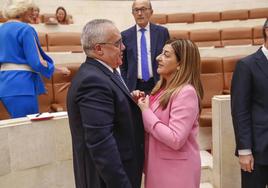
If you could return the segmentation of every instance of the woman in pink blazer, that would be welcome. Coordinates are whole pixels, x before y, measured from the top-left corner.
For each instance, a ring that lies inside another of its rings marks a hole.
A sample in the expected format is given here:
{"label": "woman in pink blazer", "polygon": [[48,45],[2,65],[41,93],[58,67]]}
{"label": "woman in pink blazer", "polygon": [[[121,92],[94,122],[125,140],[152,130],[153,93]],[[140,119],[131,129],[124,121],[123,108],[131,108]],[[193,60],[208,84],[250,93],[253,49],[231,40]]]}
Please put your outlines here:
{"label": "woman in pink blazer", "polygon": [[146,132],[145,139],[145,164],[144,168],[145,178],[145,188],[199,188],[201,169],[201,163],[198,142],[197,144],[198,122],[199,116],[201,109],[201,100],[203,96],[203,90],[200,79],[200,56],[197,46],[189,40],[180,40],[168,41],[164,47],[162,53],[157,57],[158,65],[157,71],[160,75],[160,79],[154,88],[150,97],[147,96],[139,99],[138,104],[142,112],[144,127]]}

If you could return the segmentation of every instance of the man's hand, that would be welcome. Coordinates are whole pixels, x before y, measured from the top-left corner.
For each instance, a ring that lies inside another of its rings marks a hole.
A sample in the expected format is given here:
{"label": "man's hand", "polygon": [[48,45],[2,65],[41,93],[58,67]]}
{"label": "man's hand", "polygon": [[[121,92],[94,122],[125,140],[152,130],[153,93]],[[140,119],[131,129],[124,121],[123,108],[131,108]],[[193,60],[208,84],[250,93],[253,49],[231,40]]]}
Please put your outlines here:
{"label": "man's hand", "polygon": [[239,161],[241,169],[246,172],[252,172],[253,169],[254,171],[254,159],[252,154],[248,154],[250,155],[239,155]]}
{"label": "man's hand", "polygon": [[131,95],[136,103],[137,103],[140,98],[144,98],[145,97],[145,93],[143,91],[137,90],[135,90],[131,92]]}

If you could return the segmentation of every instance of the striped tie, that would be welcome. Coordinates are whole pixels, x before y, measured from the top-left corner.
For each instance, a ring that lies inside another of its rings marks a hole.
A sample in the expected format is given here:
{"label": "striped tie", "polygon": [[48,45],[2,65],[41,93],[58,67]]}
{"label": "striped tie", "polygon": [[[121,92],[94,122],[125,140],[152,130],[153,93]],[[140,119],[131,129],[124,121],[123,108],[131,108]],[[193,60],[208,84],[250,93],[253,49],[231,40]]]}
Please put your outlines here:
{"label": "striped tie", "polygon": [[119,73],[116,69],[113,69],[114,74],[118,80],[122,83],[127,90],[128,92],[129,90],[125,83],[123,79]]}

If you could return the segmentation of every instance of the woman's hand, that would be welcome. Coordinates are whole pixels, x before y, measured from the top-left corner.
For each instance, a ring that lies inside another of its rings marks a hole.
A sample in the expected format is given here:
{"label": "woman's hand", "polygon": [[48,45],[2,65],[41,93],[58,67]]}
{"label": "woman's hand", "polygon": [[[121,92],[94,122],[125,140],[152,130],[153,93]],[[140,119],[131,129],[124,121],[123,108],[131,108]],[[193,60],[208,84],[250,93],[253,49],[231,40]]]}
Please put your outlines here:
{"label": "woman's hand", "polygon": [[145,93],[143,91],[137,90],[135,90],[131,92],[131,95],[136,103],[138,102],[139,98],[144,97],[145,97]]}
{"label": "woman's hand", "polygon": [[67,67],[55,67],[55,70],[61,73],[65,76],[70,76],[71,72]]}
{"label": "woman's hand", "polygon": [[141,110],[142,111],[143,111],[149,108],[149,95],[146,95],[146,97],[142,97],[138,99],[138,105]]}
{"label": "woman's hand", "polygon": [[44,60],[40,60],[41,63],[44,67],[48,67],[48,65],[46,61]]}

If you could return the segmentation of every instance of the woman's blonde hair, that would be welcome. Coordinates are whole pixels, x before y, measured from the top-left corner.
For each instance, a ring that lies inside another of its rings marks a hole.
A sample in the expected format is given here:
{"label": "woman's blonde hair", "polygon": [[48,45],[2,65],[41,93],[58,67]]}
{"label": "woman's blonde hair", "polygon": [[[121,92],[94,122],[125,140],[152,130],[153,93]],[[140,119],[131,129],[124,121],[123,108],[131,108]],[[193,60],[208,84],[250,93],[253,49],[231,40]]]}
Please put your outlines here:
{"label": "woman's blonde hair", "polygon": [[164,89],[164,91],[160,98],[160,104],[164,110],[166,108],[171,96],[174,92],[178,92],[184,85],[188,84],[192,85],[195,89],[199,100],[199,110],[201,113],[201,101],[203,97],[203,88],[201,82],[200,75],[201,69],[200,60],[200,56],[198,48],[192,41],[183,39],[177,40],[170,40],[165,43],[171,45],[175,53],[177,61],[179,64],[179,69],[176,70],[172,79],[168,85],[164,79],[160,75],[160,79],[156,85],[153,89],[151,95],[155,95],[159,90]]}
{"label": "woman's blonde hair", "polygon": [[35,7],[36,6],[33,1],[34,0],[7,0],[5,4],[2,12],[4,17],[10,19],[15,18],[19,18],[19,17],[30,9]]}
{"label": "woman's blonde hair", "polygon": [[31,6],[31,8],[35,9],[33,10],[38,10],[40,13],[40,10],[39,5],[38,7],[35,3],[32,8]]}

